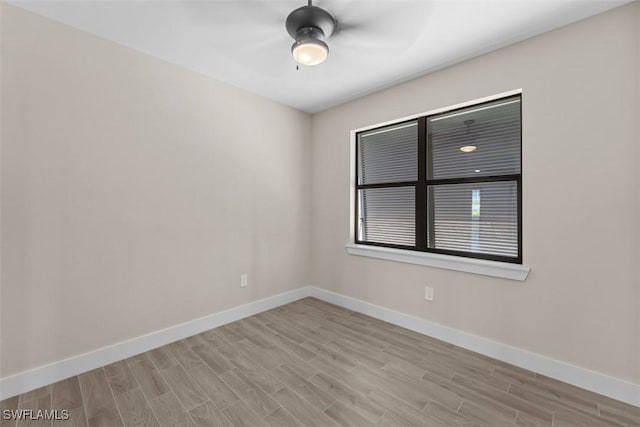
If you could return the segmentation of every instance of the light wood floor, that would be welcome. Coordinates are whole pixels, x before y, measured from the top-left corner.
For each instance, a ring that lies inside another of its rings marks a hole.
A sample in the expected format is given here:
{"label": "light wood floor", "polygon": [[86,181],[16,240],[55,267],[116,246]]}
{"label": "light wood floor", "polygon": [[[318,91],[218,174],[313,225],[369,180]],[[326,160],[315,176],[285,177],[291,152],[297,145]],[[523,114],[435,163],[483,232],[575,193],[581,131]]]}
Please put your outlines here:
{"label": "light wood floor", "polygon": [[[542,426],[604,426],[615,425],[640,426],[640,409],[371,318],[310,298],[238,321],[128,359],[1,402],[0,409],[70,409],[71,419],[67,422],[56,421],[52,425],[102,426],[136,425],[209,426],[411,426]],[[16,425],[51,425],[41,422],[29,424],[23,421]],[[3,421],[2,426],[16,424]]]}

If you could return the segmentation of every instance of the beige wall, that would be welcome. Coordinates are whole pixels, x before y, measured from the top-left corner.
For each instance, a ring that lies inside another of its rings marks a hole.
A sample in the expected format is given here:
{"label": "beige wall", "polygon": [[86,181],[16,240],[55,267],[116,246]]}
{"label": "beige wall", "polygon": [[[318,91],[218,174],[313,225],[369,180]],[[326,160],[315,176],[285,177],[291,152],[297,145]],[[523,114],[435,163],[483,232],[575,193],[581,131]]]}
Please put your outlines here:
{"label": "beige wall", "polygon": [[[448,68],[318,114],[312,117],[312,284],[374,303],[636,383],[640,381],[639,275],[639,202],[638,79],[638,27],[639,3],[635,3]],[[532,268],[525,283],[458,272],[347,255],[344,249],[349,237],[349,130],[518,88],[523,88],[523,251],[525,264]],[[435,302],[429,304],[423,298],[425,284],[435,287]]]}
{"label": "beige wall", "polygon": [[[12,374],[307,284],[309,280],[310,158],[310,119],[308,115],[2,3],[2,169],[1,376]],[[249,273],[249,287],[239,288],[239,275]]]}

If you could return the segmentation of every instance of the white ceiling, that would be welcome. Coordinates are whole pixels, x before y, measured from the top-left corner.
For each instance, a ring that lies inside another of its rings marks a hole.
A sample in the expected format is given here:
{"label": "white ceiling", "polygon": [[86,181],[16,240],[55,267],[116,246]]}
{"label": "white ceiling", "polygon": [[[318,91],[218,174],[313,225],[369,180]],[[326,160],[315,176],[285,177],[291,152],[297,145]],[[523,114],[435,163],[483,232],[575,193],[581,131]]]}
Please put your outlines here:
{"label": "white ceiling", "polygon": [[306,0],[164,1],[96,1],[84,0],[62,1],[38,1],[12,0],[13,4],[72,26],[308,112],[316,112],[392,85],[616,7],[632,0],[371,0],[317,0],[313,3],[331,12],[343,28],[327,41],[331,51],[326,62],[314,67],[302,67],[297,71],[290,53],[291,39],[283,26],[289,11],[306,4]]}

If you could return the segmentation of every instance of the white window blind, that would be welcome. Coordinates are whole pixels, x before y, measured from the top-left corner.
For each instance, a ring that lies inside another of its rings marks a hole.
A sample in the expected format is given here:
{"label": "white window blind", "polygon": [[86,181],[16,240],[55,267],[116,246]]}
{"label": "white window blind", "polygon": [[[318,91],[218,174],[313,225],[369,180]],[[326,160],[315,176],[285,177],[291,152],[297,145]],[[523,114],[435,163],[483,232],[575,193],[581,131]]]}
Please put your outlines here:
{"label": "white window blind", "polygon": [[516,257],[518,253],[517,186],[515,181],[429,186],[429,197],[433,202],[433,218],[429,218],[433,235],[429,237],[430,247],[434,248],[468,252],[492,254]]}
{"label": "white window blind", "polygon": [[359,155],[358,170],[359,184],[368,184],[387,183],[417,180],[418,158],[418,145],[417,120],[404,124],[387,127],[359,135],[358,142],[358,151]]}
{"label": "white window blind", "polygon": [[415,183],[418,173],[418,142],[417,121],[413,121],[379,129],[358,135],[358,182],[363,185],[369,185],[369,188],[359,190],[360,214],[358,227],[360,238],[369,242],[407,246],[415,246]]}
{"label": "white window blind", "polygon": [[360,198],[362,202],[364,215],[362,219],[362,235],[371,242],[411,246],[415,245],[415,187],[392,187],[372,188],[360,190]]}
{"label": "white window blind", "polygon": [[[516,100],[498,101],[478,107],[473,107],[453,113],[428,118],[427,128],[429,133],[427,159],[429,179],[435,179],[520,174],[520,99]],[[475,147],[474,151],[468,152],[459,151],[461,147]]]}

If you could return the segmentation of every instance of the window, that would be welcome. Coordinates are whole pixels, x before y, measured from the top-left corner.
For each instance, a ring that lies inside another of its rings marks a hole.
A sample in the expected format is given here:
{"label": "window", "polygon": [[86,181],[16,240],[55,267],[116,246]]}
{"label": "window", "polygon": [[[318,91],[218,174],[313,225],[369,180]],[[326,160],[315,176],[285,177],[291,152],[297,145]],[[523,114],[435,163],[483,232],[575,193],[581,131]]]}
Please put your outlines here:
{"label": "window", "polygon": [[521,97],[519,94],[466,107],[450,110],[356,133],[356,152],[355,243],[522,264],[521,169]]}

